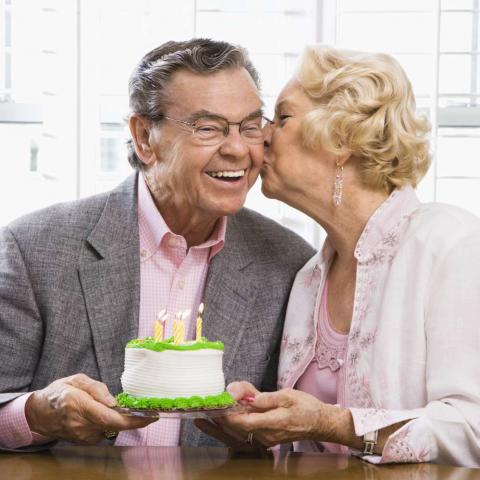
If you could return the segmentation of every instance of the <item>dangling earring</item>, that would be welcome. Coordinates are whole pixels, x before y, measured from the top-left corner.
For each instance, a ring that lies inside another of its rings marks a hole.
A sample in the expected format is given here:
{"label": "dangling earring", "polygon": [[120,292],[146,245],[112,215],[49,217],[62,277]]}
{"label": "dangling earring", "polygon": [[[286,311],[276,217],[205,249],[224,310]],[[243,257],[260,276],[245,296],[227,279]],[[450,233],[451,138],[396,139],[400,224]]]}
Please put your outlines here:
{"label": "dangling earring", "polygon": [[337,207],[342,203],[343,189],[343,166],[337,163],[336,175],[335,177],[333,197],[333,202],[335,207]]}

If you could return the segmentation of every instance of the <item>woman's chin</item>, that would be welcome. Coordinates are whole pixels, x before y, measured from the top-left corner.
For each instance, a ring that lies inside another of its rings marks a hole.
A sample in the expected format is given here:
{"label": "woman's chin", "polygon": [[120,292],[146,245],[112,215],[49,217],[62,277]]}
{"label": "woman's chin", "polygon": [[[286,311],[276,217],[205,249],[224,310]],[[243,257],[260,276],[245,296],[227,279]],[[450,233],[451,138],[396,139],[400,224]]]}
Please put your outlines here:
{"label": "woman's chin", "polygon": [[263,195],[267,197],[267,198],[271,198],[273,199],[277,198],[275,192],[275,190],[271,188],[267,181],[265,181],[262,177],[262,183],[261,188]]}
{"label": "woman's chin", "polygon": [[275,180],[275,176],[272,171],[271,172],[266,164],[260,171],[260,176],[262,181],[261,188],[262,192],[267,198],[278,199],[278,195],[281,191],[278,186],[279,182]]}

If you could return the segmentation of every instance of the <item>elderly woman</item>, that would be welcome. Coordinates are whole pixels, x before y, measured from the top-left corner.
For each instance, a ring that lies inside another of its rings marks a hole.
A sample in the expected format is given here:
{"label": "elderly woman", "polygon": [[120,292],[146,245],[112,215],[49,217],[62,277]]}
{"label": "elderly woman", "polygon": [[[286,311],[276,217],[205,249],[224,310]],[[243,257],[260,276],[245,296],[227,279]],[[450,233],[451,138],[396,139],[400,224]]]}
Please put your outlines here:
{"label": "elderly woman", "polygon": [[326,230],[328,236],[320,253],[310,260],[297,275],[289,302],[279,364],[279,392],[261,393],[245,382],[230,384],[230,392],[250,405],[250,413],[227,416],[217,428],[202,424],[212,434],[227,441],[235,438],[270,446],[293,441],[296,449],[353,452],[374,463],[431,461],[473,466],[480,464],[480,220],[460,208],[433,203],[421,204],[413,190],[429,168],[428,124],[416,116],[411,86],[399,64],[390,56],[341,51],[325,47],[311,47],[306,50],[297,75],[285,86],[277,101],[274,120],[266,132],[266,157],[263,172],[263,192],[306,213]]}

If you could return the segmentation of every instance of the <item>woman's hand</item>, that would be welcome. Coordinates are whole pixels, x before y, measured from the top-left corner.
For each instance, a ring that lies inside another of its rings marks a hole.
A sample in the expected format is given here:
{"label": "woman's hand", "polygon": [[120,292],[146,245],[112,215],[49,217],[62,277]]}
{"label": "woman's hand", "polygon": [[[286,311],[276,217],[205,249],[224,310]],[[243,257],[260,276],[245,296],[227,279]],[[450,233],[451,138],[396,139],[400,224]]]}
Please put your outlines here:
{"label": "woman's hand", "polygon": [[[266,447],[256,440],[249,442],[249,432],[245,432],[240,429],[235,429],[231,428],[225,419],[232,415],[208,420],[202,419],[195,419],[194,424],[205,433],[217,439],[237,451],[253,451],[264,450]],[[227,390],[240,405],[248,406],[256,396],[261,393],[249,382],[234,382],[227,387]]]}
{"label": "woman's hand", "polygon": [[234,383],[228,386],[228,391],[243,395],[243,401],[249,405],[249,412],[228,415],[217,420],[222,428],[234,433],[237,438],[248,438],[249,432],[253,433],[255,441],[267,446],[301,440],[327,441],[341,443],[350,437],[353,425],[350,411],[324,403],[309,394],[296,390],[286,389],[270,393],[261,393],[257,391],[249,384],[242,382],[242,384]]}

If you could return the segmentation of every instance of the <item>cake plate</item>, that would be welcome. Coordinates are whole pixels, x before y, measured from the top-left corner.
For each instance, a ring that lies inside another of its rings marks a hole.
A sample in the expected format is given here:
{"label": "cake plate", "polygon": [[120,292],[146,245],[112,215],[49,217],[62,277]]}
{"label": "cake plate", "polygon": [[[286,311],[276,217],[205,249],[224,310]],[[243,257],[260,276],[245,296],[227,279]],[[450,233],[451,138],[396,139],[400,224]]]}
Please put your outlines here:
{"label": "cake plate", "polygon": [[123,415],[128,416],[147,418],[188,418],[192,419],[197,418],[211,418],[223,416],[235,413],[241,413],[247,411],[246,407],[240,404],[236,404],[232,406],[219,408],[202,408],[180,409],[172,409],[168,410],[147,408],[132,408],[116,406],[111,408]]}

